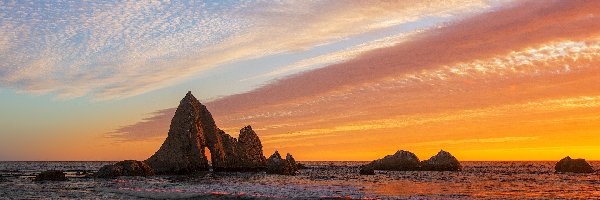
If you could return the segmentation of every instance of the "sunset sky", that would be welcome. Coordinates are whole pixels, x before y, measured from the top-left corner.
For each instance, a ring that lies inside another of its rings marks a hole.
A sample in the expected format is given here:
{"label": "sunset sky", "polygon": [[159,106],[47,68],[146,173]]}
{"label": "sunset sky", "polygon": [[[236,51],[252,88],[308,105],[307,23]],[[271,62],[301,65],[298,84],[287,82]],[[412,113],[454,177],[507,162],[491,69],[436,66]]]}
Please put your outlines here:
{"label": "sunset sky", "polygon": [[146,1],[96,1],[60,1],[0,1],[0,160],[103,160],[146,159],[158,149],[167,135],[170,121],[180,100],[189,90],[208,107],[220,128],[236,138],[242,126],[251,125],[260,137],[267,157],[275,150],[292,153],[297,160],[373,160],[401,149],[412,151],[424,160],[443,148],[462,160],[557,160],[567,155],[600,161],[600,1],[493,1],[481,0],[411,1],[344,0],[326,1],[190,1],[180,2]]}

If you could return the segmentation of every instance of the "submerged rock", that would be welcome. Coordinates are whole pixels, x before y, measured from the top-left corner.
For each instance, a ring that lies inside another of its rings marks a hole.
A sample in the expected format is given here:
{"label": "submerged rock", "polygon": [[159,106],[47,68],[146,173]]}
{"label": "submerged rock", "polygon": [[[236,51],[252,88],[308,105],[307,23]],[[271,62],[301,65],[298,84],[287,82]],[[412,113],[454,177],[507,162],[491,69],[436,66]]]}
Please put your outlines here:
{"label": "submerged rock", "polygon": [[422,170],[431,171],[458,171],[462,170],[462,167],[459,161],[453,156],[448,152],[441,150],[438,154],[434,156],[429,159],[422,162],[421,168]]}
{"label": "submerged rock", "polygon": [[149,176],[154,175],[154,171],[150,166],[145,163],[141,161],[129,160],[118,162],[112,165],[106,165],[101,168],[98,172],[94,174],[95,177],[102,178],[109,178],[121,176]]}
{"label": "submerged rock", "polygon": [[415,154],[408,151],[400,150],[392,155],[388,155],[381,159],[376,160],[362,167],[365,168],[370,168],[374,170],[379,170],[402,171],[415,171],[420,169],[420,164],[419,160]]}
{"label": "submerged rock", "polygon": [[563,172],[584,173],[590,173],[594,172],[594,171],[591,165],[584,160],[586,159],[573,159],[568,156],[556,163],[555,168],[556,172]]}
{"label": "submerged rock", "polygon": [[209,170],[209,164],[204,152],[206,147],[210,152],[211,156],[212,166],[215,171],[235,171],[264,170],[266,163],[262,149],[262,145],[259,138],[249,125],[240,130],[240,134],[239,141],[218,128],[210,112],[189,91],[181,101],[171,122],[170,128],[166,139],[160,148],[155,154],[145,161],[158,174],[187,174],[199,171],[205,171]]}
{"label": "submerged rock", "polygon": [[301,163],[297,163],[297,169],[300,169],[298,170],[303,169],[310,169],[310,167],[306,166],[306,165]]}
{"label": "submerged rock", "polygon": [[55,170],[50,170],[42,172],[35,177],[34,181],[64,181],[68,180],[66,177],[64,172],[63,171]]}
{"label": "submerged rock", "polygon": [[373,168],[368,166],[361,166],[360,171],[360,175],[375,175],[375,172]]}
{"label": "submerged rock", "polygon": [[266,173],[271,174],[291,175],[295,175],[296,173],[297,168],[296,163],[294,159],[291,154],[288,153],[285,160],[281,158],[281,156],[278,151],[276,151],[267,159],[266,164]]}

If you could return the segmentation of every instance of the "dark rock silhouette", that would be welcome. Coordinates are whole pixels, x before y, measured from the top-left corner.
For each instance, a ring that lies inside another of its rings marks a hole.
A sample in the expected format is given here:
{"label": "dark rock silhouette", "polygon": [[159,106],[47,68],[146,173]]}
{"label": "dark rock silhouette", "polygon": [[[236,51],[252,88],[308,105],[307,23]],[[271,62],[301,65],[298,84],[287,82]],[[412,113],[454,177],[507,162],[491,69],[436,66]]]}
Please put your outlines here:
{"label": "dark rock silhouette", "polygon": [[462,167],[459,161],[453,156],[448,152],[441,150],[438,154],[434,156],[429,159],[422,162],[421,165],[421,170],[430,171],[461,171]]}
{"label": "dark rock silhouette", "polygon": [[310,169],[310,167],[306,166],[306,165],[301,163],[297,163],[297,169],[300,169],[298,170],[303,169]]}
{"label": "dark rock silhouette", "polygon": [[35,177],[34,181],[64,181],[68,180],[66,177],[64,172],[63,171],[55,170],[50,170],[42,172]]}
{"label": "dark rock silhouette", "polygon": [[568,156],[556,163],[555,168],[556,172],[562,172],[583,173],[593,173],[594,171],[591,165],[584,160],[586,159],[573,159]]}
{"label": "dark rock silhouette", "polygon": [[373,168],[369,166],[362,166],[359,171],[360,175],[375,175],[375,172]]}
{"label": "dark rock silhouette", "polygon": [[420,162],[415,154],[408,151],[400,150],[392,155],[388,155],[381,159],[376,160],[362,167],[365,168],[371,168],[375,170],[379,170],[402,171],[415,171],[420,169]]}
{"label": "dark rock silhouette", "polygon": [[158,174],[187,174],[199,171],[207,171],[210,167],[204,151],[205,146],[210,151],[213,170],[218,171],[234,171],[263,170],[265,167],[265,158],[262,152],[262,146],[258,137],[250,126],[245,127],[240,130],[240,136],[239,141],[218,128],[212,116],[205,106],[200,103],[189,91],[181,101],[171,122],[170,128],[166,139],[160,148],[155,154],[145,161]]}
{"label": "dark rock silhouette", "polygon": [[416,155],[408,151],[400,150],[393,155],[388,155],[381,159],[375,160],[368,164],[361,166],[360,173],[366,175],[374,174],[374,170],[403,171],[458,171],[462,170],[462,166],[458,160],[448,152],[442,150],[436,155],[427,160],[420,162]]}
{"label": "dark rock silhouette", "polygon": [[130,160],[126,160],[124,161],[118,162],[113,165],[106,165],[101,168],[98,172],[94,174],[94,177],[103,178],[109,178],[121,176],[149,176],[154,175],[153,169],[145,163],[140,161]]}
{"label": "dark rock silhouette", "polygon": [[288,153],[286,156],[286,159],[282,159],[281,156],[278,151],[276,151],[267,159],[266,164],[266,173],[271,174],[291,175],[295,175],[296,174],[297,166],[295,161],[291,154]]}

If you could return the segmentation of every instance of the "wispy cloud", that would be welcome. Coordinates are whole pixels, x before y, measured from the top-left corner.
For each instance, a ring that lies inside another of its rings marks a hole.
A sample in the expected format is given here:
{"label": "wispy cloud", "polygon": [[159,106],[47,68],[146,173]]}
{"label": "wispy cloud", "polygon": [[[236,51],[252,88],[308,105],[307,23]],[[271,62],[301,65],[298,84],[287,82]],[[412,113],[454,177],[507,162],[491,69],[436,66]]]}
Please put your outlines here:
{"label": "wispy cloud", "polygon": [[[437,4],[429,1],[377,1],[359,2],[329,1],[261,2],[246,1],[234,2],[162,2],[158,1],[128,2],[48,2],[39,4],[31,2],[0,2],[0,25],[3,29],[0,33],[0,58],[4,61],[0,66],[0,85],[21,91],[41,94],[54,93],[60,98],[69,98],[90,95],[98,99],[111,99],[131,96],[166,87],[223,64],[285,52],[303,51],[321,45],[346,39],[355,35],[389,27],[428,16],[456,14],[486,6],[485,2],[477,1],[455,0]],[[10,24],[18,24],[17,28]]]}
{"label": "wispy cloud", "polygon": [[[334,153],[349,149],[341,145],[358,143],[381,152],[397,144],[429,144],[433,145],[482,143],[497,145],[505,141],[555,144],[554,137],[542,137],[548,135],[560,135],[569,131],[580,135],[570,138],[586,145],[590,142],[581,138],[589,137],[590,130],[598,130],[593,124],[599,122],[596,113],[599,108],[600,82],[598,63],[600,43],[599,3],[592,1],[558,1],[546,2],[529,1],[512,3],[500,9],[417,33],[393,46],[362,52],[355,58],[282,79],[250,92],[229,96],[206,103],[221,128],[232,130],[251,123],[264,141],[265,148],[286,147],[291,142],[305,144],[316,151],[323,147]],[[315,59],[313,63],[326,62],[336,53]],[[562,124],[560,119],[577,119],[579,123]]]}

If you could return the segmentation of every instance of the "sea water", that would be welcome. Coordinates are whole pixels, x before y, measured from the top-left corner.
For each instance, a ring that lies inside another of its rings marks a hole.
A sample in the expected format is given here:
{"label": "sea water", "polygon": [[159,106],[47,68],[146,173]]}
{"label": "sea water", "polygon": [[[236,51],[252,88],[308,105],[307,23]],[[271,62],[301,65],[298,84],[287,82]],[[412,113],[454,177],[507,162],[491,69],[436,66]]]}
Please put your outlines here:
{"label": "sea water", "polygon": [[[376,175],[359,175],[359,166],[366,162],[300,162],[310,167],[301,171],[295,176],[272,175],[263,173],[217,173],[209,172],[183,176],[121,177],[114,179],[95,179],[86,176],[103,166],[115,162],[0,162],[0,199],[96,199],[100,198],[115,199],[179,198],[204,199],[423,199],[546,199],[550,198],[585,199],[600,199],[600,172],[588,174],[554,173],[554,162],[536,162],[461,162],[465,169],[460,172],[386,171],[376,171]],[[33,177],[39,172],[52,169],[64,170],[70,180],[62,182],[33,182]],[[600,162],[590,162],[596,170],[600,168]]]}

